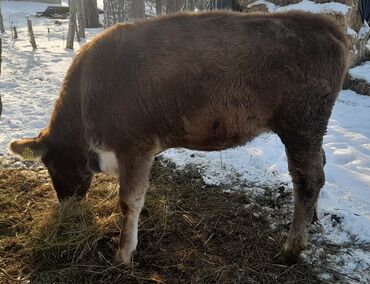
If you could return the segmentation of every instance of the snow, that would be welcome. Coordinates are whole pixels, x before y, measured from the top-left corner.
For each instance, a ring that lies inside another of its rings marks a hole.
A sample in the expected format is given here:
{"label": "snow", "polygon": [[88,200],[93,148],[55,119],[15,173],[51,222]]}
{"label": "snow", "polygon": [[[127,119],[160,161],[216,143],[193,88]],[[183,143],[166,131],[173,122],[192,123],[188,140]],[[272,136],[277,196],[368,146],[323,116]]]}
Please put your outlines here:
{"label": "snow", "polygon": [[365,62],[360,65],[350,69],[349,72],[352,78],[363,80],[364,80],[370,83],[370,61],[366,61],[368,62]]}
{"label": "snow", "polygon": [[[365,96],[361,96],[352,91],[347,90],[341,92],[329,123],[328,132],[324,140],[324,147],[328,161],[326,167],[326,183],[323,192],[322,201],[328,209],[336,206],[364,217],[370,222],[370,132],[370,128],[367,123],[370,118],[370,98]],[[364,231],[367,230],[367,234],[362,236],[365,240],[370,241],[370,223],[366,226],[360,228]],[[331,194],[335,195],[337,199],[328,197]]]}
{"label": "snow", "polygon": [[[2,1],[1,5],[6,33],[2,35],[3,41],[3,54],[2,71],[0,85],[0,91],[3,103],[3,112],[0,121],[0,128],[3,132],[0,136],[0,153],[5,153],[6,146],[10,140],[28,136],[36,136],[40,130],[47,125],[55,98],[59,91],[65,73],[75,53],[64,48],[68,25],[68,20],[62,20],[62,25],[55,25],[54,20],[43,18],[31,17],[33,24],[36,41],[38,48],[33,51],[28,39],[25,17],[44,10],[47,4],[24,2],[12,2]],[[11,21],[16,22],[19,38],[13,41],[9,31]],[[99,32],[99,29],[89,29],[86,34],[88,39]],[[76,50],[85,43],[75,43]],[[17,7],[22,12],[16,13]]]}
{"label": "snow", "polygon": [[347,35],[352,37],[356,38],[358,35],[356,31],[349,27],[347,27]]}
{"label": "snow", "polygon": [[364,22],[360,29],[358,33],[358,37],[361,38],[366,38],[369,33],[370,33],[370,29],[369,25],[365,20]]}
{"label": "snow", "polygon": [[210,185],[217,185],[230,183],[235,179],[244,184],[252,186],[273,186],[277,184],[288,184],[290,181],[290,177],[287,172],[287,161],[283,146],[277,136],[273,134],[264,134],[254,140],[246,146],[240,147],[219,152],[207,152],[193,151],[185,149],[170,149],[163,153],[164,157],[173,161],[181,168],[189,164],[197,165],[202,169],[204,181]]}
{"label": "snow", "polygon": [[[10,26],[11,22],[15,26],[22,25],[25,18],[31,15],[36,15],[37,12],[41,12],[45,10],[51,4],[45,3],[31,2],[21,1],[17,1],[17,3],[13,3],[9,1],[0,1],[0,6],[2,9],[3,13],[6,17],[4,20],[4,25]],[[62,5],[53,4],[53,6],[63,6],[67,4],[62,1]],[[21,7],[21,9],[18,8]]]}
{"label": "snow", "polygon": [[312,1],[308,0],[304,0],[298,3],[284,6],[279,6],[272,3],[266,0],[259,0],[252,3],[248,6],[252,6],[260,4],[265,4],[269,11],[270,12],[280,12],[294,10],[301,10],[314,13],[336,13],[345,15],[349,12],[350,6],[340,3],[336,2],[322,3],[316,3]]}
{"label": "snow", "polygon": [[[25,17],[43,10],[47,4],[23,2],[0,2],[7,32],[3,37],[3,60],[0,87],[3,103],[3,112],[0,121],[0,154],[6,155],[8,142],[23,137],[35,137],[41,129],[47,126],[53,104],[57,96],[65,73],[76,52],[64,49],[68,23],[64,19],[61,25],[55,25],[54,20],[31,17],[33,23],[38,50],[33,51],[28,41]],[[361,96],[349,90],[344,90],[340,94],[332,115],[324,141],[324,148],[327,156],[326,175],[326,183],[320,194],[319,207],[319,216],[325,232],[317,237],[334,244],[359,244],[370,241],[370,97]],[[248,145],[219,152],[202,152],[183,149],[172,149],[162,153],[163,157],[172,160],[180,168],[190,164],[199,168],[205,182],[212,185],[225,184],[242,187],[248,187],[258,195],[261,188],[283,186],[292,187],[287,167],[287,161],[283,145],[275,134],[267,133],[255,139]],[[354,264],[360,259],[365,270],[370,264],[370,256],[360,249],[347,250],[343,249],[343,253],[332,258],[335,265],[343,264],[343,271],[349,273],[354,270]],[[347,12],[345,5],[336,3],[316,4],[306,0],[296,5],[289,5],[288,9],[296,8],[322,11],[329,8],[338,11]],[[351,76],[364,79],[370,82],[370,61],[351,69]],[[19,40],[11,40],[9,29],[12,21],[18,25]],[[101,30],[87,30],[88,40]],[[363,282],[370,281],[364,274]],[[83,42],[76,44],[76,51]]]}

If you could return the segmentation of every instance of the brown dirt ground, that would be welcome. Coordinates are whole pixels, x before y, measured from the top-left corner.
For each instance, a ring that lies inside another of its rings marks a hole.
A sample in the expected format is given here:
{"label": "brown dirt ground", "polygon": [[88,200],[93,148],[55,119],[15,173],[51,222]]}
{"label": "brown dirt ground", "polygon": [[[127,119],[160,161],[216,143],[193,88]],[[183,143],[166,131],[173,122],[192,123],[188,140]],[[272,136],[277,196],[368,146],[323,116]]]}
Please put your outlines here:
{"label": "brown dirt ground", "polygon": [[60,204],[57,201],[45,169],[4,169],[0,171],[0,268],[9,275],[0,274],[0,283],[13,282],[10,278],[25,278],[31,283],[295,283],[320,283],[313,266],[302,261],[294,266],[274,264],[273,257],[283,245],[288,226],[280,226],[278,230],[272,230],[269,222],[259,207],[254,205],[244,192],[225,192],[226,187],[210,187],[204,185],[198,173],[191,168],[176,172],[170,163],[157,162],[152,170],[151,184],[141,216],[138,250],[130,267],[116,266],[111,263],[117,244],[119,233],[120,215],[117,209],[117,180],[104,175],[98,175],[95,179],[87,199],[80,201],[72,199]]}

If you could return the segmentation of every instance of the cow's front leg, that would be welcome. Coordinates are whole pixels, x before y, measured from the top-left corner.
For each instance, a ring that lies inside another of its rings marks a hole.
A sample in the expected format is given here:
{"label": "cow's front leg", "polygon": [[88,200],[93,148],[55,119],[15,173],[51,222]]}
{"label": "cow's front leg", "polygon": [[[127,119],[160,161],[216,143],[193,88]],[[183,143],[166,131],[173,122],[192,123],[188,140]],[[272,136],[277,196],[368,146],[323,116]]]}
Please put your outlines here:
{"label": "cow's front leg", "polygon": [[132,151],[127,155],[122,155],[119,159],[119,177],[120,181],[119,202],[123,216],[123,225],[121,229],[119,247],[114,260],[119,263],[129,264],[131,259],[132,254],[135,250],[138,242],[138,226],[139,216],[144,203],[145,193],[147,189],[148,185],[149,176],[153,158],[151,155],[137,151]]}
{"label": "cow's front leg", "polygon": [[325,178],[323,168],[323,156],[320,150],[318,151],[291,151],[288,147],[287,151],[289,170],[292,177],[294,188],[294,215],[292,224],[288,236],[287,240],[278,258],[278,261],[288,263],[293,263],[297,262],[301,251],[307,246],[308,234],[308,228],[314,217],[317,201],[321,187],[324,185]]}

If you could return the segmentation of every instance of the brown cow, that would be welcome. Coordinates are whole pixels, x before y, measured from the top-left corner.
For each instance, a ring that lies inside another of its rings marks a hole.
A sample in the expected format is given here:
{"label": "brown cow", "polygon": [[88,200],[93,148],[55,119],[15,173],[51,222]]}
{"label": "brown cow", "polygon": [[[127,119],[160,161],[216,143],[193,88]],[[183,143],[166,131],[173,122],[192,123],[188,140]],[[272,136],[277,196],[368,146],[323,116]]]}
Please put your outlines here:
{"label": "brown cow", "polygon": [[148,183],[148,178],[154,155],[167,149],[177,147],[208,151],[225,149],[244,144],[263,132],[272,131],[278,134],[286,148],[290,173],[293,179],[295,205],[293,222],[285,245],[280,256],[285,261],[296,261],[307,243],[307,228],[313,217],[319,192],[324,183],[322,142],[334,103],[341,88],[346,66],[348,48],[345,36],[335,22],[325,16],[299,12],[275,14],[241,14],[229,12],[213,12],[194,14],[182,14],[129,24],[119,24],[107,30],[85,45],[75,58],[66,76],[48,127],[41,132],[37,138],[19,140],[11,143],[10,150],[19,155],[29,149],[46,164],[59,200],[73,195],[85,197],[94,173],[101,171],[119,175],[120,185],[120,206],[125,217],[116,260],[128,264],[137,244],[138,221]]}

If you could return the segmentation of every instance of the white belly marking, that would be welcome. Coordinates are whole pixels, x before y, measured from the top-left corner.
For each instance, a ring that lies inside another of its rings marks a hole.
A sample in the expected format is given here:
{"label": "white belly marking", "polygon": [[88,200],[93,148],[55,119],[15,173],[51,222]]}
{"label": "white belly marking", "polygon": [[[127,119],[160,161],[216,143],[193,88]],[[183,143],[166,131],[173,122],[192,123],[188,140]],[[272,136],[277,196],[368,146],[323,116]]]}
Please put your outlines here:
{"label": "white belly marking", "polygon": [[99,159],[99,166],[101,171],[108,174],[116,176],[118,176],[118,161],[116,156],[114,152],[97,149],[95,149],[95,151],[98,155]]}

